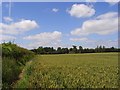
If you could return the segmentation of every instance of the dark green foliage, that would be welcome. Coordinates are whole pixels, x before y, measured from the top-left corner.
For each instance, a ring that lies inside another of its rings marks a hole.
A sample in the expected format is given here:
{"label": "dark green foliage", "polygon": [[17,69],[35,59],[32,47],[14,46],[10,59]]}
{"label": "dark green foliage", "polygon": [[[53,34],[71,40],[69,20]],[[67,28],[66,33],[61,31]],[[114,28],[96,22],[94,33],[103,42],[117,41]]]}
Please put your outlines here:
{"label": "dark green foliage", "polygon": [[[16,59],[14,60],[19,60],[21,62],[20,60],[24,58],[26,61],[26,58],[30,57],[32,55],[34,55],[33,52],[30,51],[26,49],[20,47],[15,44],[13,44],[10,42],[8,43],[3,43],[2,46],[2,57],[8,57]],[[27,56],[28,56],[29,57],[27,57]]]}
{"label": "dark green foliage", "polygon": [[77,53],[78,52],[77,47],[78,46],[73,45],[73,47],[72,51],[75,53]]}
{"label": "dark green foliage", "polygon": [[62,48],[62,53],[64,54],[68,54],[69,52],[68,48]]}
{"label": "dark green foliage", "polygon": [[83,52],[83,50],[82,46],[79,46],[79,48],[78,52],[81,53]]}
{"label": "dark green foliage", "polygon": [[12,87],[10,86],[14,80],[17,80],[20,73],[22,69],[16,62],[14,59],[8,58],[3,58],[2,65],[3,69],[2,70],[2,76],[3,88],[8,88]]}
{"label": "dark green foliage", "polygon": [[112,47],[110,48],[105,48],[105,46],[101,46],[101,45],[96,47],[95,49],[91,48],[92,49],[88,48],[84,48],[81,46],[80,45],[78,49],[77,46],[73,45],[73,47],[69,49],[67,48],[63,48],[59,47],[56,49],[55,49],[52,47],[40,47],[37,49],[32,49],[31,51],[35,52],[37,54],[67,54],[72,53],[70,54],[81,53],[94,53],[107,52],[119,52],[120,50],[120,49]]}
{"label": "dark green foliage", "polygon": [[26,49],[20,47],[15,44],[12,44],[10,41],[9,43],[5,43],[1,44],[2,46],[2,76],[3,88],[8,88],[12,87],[12,83],[16,81],[19,77],[19,75],[21,72],[23,68],[23,67],[26,63],[28,61],[34,56],[34,53]]}
{"label": "dark green foliage", "polygon": [[2,57],[2,45],[0,43],[0,57]]}
{"label": "dark green foliage", "polygon": [[61,47],[58,47],[57,49],[57,53],[62,54],[62,51]]}

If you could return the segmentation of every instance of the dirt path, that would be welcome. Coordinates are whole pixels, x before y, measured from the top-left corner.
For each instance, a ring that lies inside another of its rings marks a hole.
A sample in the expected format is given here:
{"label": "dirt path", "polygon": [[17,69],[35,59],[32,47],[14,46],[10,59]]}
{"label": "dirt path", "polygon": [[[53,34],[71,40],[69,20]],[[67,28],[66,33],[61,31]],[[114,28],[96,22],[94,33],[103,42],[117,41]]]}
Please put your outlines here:
{"label": "dirt path", "polygon": [[25,72],[25,67],[31,64],[32,60],[30,60],[30,61],[26,63],[26,64],[21,72],[18,77],[18,81],[17,79],[16,81],[12,83],[13,88],[14,86],[23,76],[24,70]]}

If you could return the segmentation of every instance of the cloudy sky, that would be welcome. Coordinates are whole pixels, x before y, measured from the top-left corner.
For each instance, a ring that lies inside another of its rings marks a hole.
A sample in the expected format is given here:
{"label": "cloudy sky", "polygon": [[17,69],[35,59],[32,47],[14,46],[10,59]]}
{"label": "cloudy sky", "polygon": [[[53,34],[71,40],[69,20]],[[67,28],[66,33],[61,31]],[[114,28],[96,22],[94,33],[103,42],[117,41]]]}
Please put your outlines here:
{"label": "cloudy sky", "polygon": [[2,5],[2,23],[0,23],[0,33],[2,33],[2,37],[1,42],[6,41],[13,41],[14,39],[14,42],[21,46],[29,49],[34,48],[41,46],[60,47],[58,46],[65,47],[72,47],[72,45],[83,46],[84,48],[88,47],[89,48],[94,48],[98,45],[103,45],[107,47],[111,47],[112,46],[117,47],[118,41],[118,5],[117,3],[97,2],[93,3],[83,2],[79,3],[75,2],[76,3],[68,2],[63,2],[65,3],[59,2],[51,2],[47,3],[41,2],[20,2],[5,3],[5,1]]}

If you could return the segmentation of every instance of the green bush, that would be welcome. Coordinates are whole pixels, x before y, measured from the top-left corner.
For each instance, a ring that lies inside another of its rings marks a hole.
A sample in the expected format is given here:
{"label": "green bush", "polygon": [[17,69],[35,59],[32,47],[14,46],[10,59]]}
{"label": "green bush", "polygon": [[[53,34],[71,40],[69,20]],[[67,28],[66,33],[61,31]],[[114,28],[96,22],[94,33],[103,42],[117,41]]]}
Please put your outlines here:
{"label": "green bush", "polygon": [[10,41],[9,43],[5,43],[1,44],[0,46],[2,45],[2,76],[3,88],[8,88],[12,87],[12,83],[19,79],[19,75],[21,72],[23,68],[23,67],[26,63],[27,62],[32,58],[33,58],[34,54],[33,52],[26,49],[20,47],[15,44],[12,44]]}
{"label": "green bush", "polygon": [[2,46],[2,57],[6,57],[13,58],[19,63],[25,64],[27,62],[25,61],[29,61],[27,60],[34,56],[34,53],[33,52],[26,49],[20,47],[15,44],[13,44],[10,42],[8,43],[3,43]]}
{"label": "green bush", "polygon": [[2,67],[2,76],[3,88],[12,87],[9,85],[13,84],[11,83],[18,79],[18,77],[22,69],[16,62],[14,59],[8,58],[3,58],[2,65],[3,69]]}

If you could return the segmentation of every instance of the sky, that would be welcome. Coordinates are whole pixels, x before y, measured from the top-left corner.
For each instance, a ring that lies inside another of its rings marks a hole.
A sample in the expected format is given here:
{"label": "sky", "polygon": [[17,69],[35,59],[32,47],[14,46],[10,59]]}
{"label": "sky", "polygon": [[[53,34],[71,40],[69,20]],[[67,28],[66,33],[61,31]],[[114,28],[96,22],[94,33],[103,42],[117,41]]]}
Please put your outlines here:
{"label": "sky", "polygon": [[0,27],[0,32],[2,36],[0,43],[4,42],[13,41],[17,44],[25,48],[32,49],[32,48],[36,48],[40,46],[57,48],[58,47],[66,47],[70,48],[73,45],[79,46],[83,46],[85,48],[94,48],[98,45],[103,45],[107,47],[118,47],[118,3],[98,2],[89,3],[87,2],[15,2],[9,3],[6,2],[2,3],[2,22],[0,23],[1,29]]}

